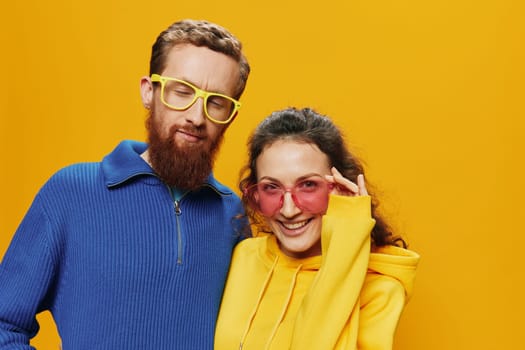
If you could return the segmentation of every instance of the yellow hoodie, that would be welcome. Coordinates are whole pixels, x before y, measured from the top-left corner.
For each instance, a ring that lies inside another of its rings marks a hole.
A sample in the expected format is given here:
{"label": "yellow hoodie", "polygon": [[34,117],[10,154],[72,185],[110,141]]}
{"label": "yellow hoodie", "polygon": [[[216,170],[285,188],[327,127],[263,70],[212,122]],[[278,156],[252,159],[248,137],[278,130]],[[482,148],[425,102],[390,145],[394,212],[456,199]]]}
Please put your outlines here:
{"label": "yellow hoodie", "polygon": [[309,350],[353,349],[376,350],[391,349],[394,335],[401,312],[412,291],[412,286],[419,257],[415,252],[392,246],[383,247],[370,254],[370,233],[374,223],[370,213],[370,196],[355,197],[331,196],[328,212],[323,218],[322,241],[322,255],[304,259],[294,259],[281,253],[274,235],[247,239],[240,243],[235,249],[216,328],[215,350],[247,350],[280,349]]}

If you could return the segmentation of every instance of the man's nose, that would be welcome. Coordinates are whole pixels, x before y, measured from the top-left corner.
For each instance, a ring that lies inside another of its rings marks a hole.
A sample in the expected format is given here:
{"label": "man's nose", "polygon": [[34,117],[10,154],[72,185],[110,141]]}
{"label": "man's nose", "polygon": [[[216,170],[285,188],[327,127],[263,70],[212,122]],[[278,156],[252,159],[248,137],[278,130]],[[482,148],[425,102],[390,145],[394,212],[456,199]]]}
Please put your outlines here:
{"label": "man's nose", "polygon": [[191,123],[196,126],[200,126],[204,124],[206,118],[205,114],[204,99],[200,97],[198,97],[195,101],[185,112],[185,119]]}

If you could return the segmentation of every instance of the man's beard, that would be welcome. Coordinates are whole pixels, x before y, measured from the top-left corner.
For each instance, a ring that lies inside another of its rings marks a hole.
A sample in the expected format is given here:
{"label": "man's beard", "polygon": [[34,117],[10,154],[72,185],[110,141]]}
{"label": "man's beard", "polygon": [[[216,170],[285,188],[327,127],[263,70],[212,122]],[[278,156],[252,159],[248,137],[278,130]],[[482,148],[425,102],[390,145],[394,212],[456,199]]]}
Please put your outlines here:
{"label": "man's beard", "polygon": [[[161,180],[171,187],[173,187],[184,190],[194,190],[200,187],[205,181],[211,172],[218,149],[223,139],[224,129],[215,140],[206,139],[205,143],[194,144],[190,144],[186,147],[181,147],[176,144],[175,139],[175,132],[181,127],[175,124],[170,128],[169,133],[166,138],[162,136],[162,131],[154,116],[155,112],[152,110],[146,121],[146,125],[148,132],[148,140],[149,146],[148,151],[149,157],[152,167]],[[204,132],[204,127],[199,128],[192,126],[186,126],[183,129],[195,135],[202,135]]]}

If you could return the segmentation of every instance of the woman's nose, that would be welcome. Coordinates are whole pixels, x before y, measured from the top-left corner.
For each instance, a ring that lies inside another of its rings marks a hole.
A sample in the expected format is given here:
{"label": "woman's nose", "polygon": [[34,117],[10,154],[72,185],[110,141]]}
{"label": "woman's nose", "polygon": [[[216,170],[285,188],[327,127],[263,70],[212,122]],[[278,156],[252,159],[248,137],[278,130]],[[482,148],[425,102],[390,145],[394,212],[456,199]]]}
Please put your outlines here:
{"label": "woman's nose", "polygon": [[290,191],[286,191],[283,195],[283,203],[279,213],[285,217],[290,218],[297,215],[297,214],[301,213],[301,209],[297,206]]}

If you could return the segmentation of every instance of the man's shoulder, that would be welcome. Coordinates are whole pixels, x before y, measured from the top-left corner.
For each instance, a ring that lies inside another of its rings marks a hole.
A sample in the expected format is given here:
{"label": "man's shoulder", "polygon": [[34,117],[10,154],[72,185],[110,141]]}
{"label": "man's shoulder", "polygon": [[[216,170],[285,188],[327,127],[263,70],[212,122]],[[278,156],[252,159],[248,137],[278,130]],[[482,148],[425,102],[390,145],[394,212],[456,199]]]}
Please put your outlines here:
{"label": "man's shoulder", "polygon": [[101,162],[78,162],[80,163],[75,163],[65,166],[57,171],[51,176],[50,181],[68,181],[83,180],[87,176],[91,176],[97,173],[100,169]]}
{"label": "man's shoulder", "polygon": [[100,173],[100,162],[84,162],[80,163],[75,163],[64,167],[55,172],[44,185],[42,189],[44,191],[48,190],[52,192],[61,192],[70,190],[79,186],[84,186],[95,183]]}
{"label": "man's shoulder", "polygon": [[208,177],[205,184],[206,185],[210,187],[216,192],[221,195],[226,196],[231,196],[238,197],[231,188],[226,185],[217,179],[212,172]]}

